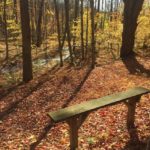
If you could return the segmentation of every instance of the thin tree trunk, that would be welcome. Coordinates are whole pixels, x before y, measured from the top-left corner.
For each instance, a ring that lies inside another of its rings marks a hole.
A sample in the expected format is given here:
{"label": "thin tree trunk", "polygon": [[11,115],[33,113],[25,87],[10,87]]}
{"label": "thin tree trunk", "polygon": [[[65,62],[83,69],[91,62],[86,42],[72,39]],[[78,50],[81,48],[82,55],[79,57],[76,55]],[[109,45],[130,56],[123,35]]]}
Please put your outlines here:
{"label": "thin tree trunk", "polygon": [[60,32],[60,28],[59,17],[59,10],[57,4],[57,0],[54,0],[55,10],[56,19],[57,23],[57,27],[58,39],[59,47],[60,61],[60,66],[63,66],[62,51],[61,40]]}
{"label": "thin tree trunk", "polygon": [[104,0],[102,0],[102,9],[101,7],[103,13],[104,9]]}
{"label": "thin tree trunk", "polygon": [[65,11],[66,21],[65,25],[66,24],[67,35],[67,39],[69,48],[70,58],[71,64],[73,64],[73,58],[72,51],[71,40],[70,31],[69,18],[69,0],[65,0]]}
{"label": "thin tree trunk", "polygon": [[37,41],[36,46],[39,47],[41,46],[42,42],[42,22],[43,10],[44,4],[44,0],[41,0],[40,3],[39,12],[37,26],[37,30],[36,28],[37,34]]}
{"label": "thin tree trunk", "polygon": [[106,4],[107,0],[105,0],[105,7],[103,7],[104,11],[104,16],[103,21],[102,25],[103,23],[102,28],[103,29],[105,29],[105,23],[107,15]]}
{"label": "thin tree trunk", "polygon": [[94,25],[95,27],[94,22],[94,4],[93,0],[90,0],[91,12],[91,30],[92,28],[91,35],[91,42],[92,56],[92,68],[96,67],[95,66],[95,31],[94,27],[95,29]]}
{"label": "thin tree trunk", "polygon": [[82,60],[84,60],[84,30],[83,17],[83,0],[81,0],[81,46],[82,56]]}
{"label": "thin tree trunk", "polygon": [[30,15],[31,21],[30,19],[31,23],[31,33],[32,43],[36,44],[36,27],[35,16],[36,18],[35,13],[35,4],[34,0],[30,0],[30,7],[31,7],[30,11]]}
{"label": "thin tree trunk", "polygon": [[5,38],[6,51],[6,55],[5,59],[8,60],[9,56],[9,52],[8,41],[8,33],[7,29],[8,31],[7,26],[8,26],[7,23],[6,10],[6,8],[7,0],[4,0],[4,12],[3,16],[4,20],[4,24]]}
{"label": "thin tree trunk", "polygon": [[98,0],[98,12],[100,12],[100,0]]}
{"label": "thin tree trunk", "polygon": [[87,3],[87,11],[86,24],[86,45],[85,58],[87,56],[88,48],[88,38],[89,32],[88,34],[89,30],[89,11],[88,0]]}
{"label": "thin tree trunk", "polygon": [[62,15],[61,16],[62,27],[61,28],[63,34],[64,27],[65,29],[64,24],[64,8],[62,6],[61,11]]}
{"label": "thin tree trunk", "polygon": [[18,15],[17,8],[18,4],[17,6],[17,0],[14,0],[14,9],[15,21],[17,25],[18,23]]}
{"label": "thin tree trunk", "polygon": [[[74,23],[75,29],[77,25],[78,10],[79,11],[79,0],[75,0],[75,16],[74,16],[74,21],[75,23]],[[75,48],[76,48],[76,35],[74,35],[74,37],[73,37],[73,51],[75,53]],[[75,33],[75,34],[77,34]],[[75,31],[76,32],[76,31]]]}
{"label": "thin tree trunk", "polygon": [[111,0],[110,13],[110,21],[114,20],[113,19],[112,14],[113,16],[113,0]]}

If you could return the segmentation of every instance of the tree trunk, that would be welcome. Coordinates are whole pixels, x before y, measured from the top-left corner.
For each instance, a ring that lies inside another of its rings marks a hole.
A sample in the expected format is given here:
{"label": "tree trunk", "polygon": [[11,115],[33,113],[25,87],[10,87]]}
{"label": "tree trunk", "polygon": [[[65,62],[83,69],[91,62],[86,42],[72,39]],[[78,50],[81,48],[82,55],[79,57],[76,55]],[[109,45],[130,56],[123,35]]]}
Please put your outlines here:
{"label": "tree trunk", "polygon": [[[77,24],[78,11],[79,11],[79,0],[75,0],[75,15],[74,15],[74,25],[76,30]],[[75,34],[73,38],[73,52],[75,53],[75,49],[76,49],[76,33]],[[75,32],[77,32],[75,31]]]}
{"label": "tree trunk", "polygon": [[135,53],[133,51],[135,40],[135,34],[137,27],[137,23],[138,17],[142,8],[144,0],[124,0],[124,22],[123,27],[122,40],[122,44],[121,48],[120,57],[126,57]]}
{"label": "tree trunk", "polygon": [[100,12],[100,0],[98,0],[98,12]]}
{"label": "tree trunk", "polygon": [[37,30],[36,28],[37,34],[37,41],[36,46],[39,47],[41,46],[42,42],[42,32],[41,34],[42,30],[42,22],[43,10],[44,4],[44,0],[42,0],[40,1],[39,12],[37,26]]}
{"label": "tree trunk", "polygon": [[67,37],[68,45],[69,49],[70,57],[71,64],[73,64],[73,59],[72,52],[71,39],[70,31],[69,18],[69,0],[65,0],[65,9],[66,23]]}
{"label": "tree trunk", "polygon": [[92,31],[91,32],[91,43],[92,57],[92,68],[96,67],[95,66],[95,31],[94,18],[94,1],[92,0],[90,0],[91,12],[91,27]]}
{"label": "tree trunk", "polygon": [[56,19],[57,23],[57,27],[58,39],[59,47],[60,61],[60,66],[63,66],[62,51],[61,40],[60,32],[60,28],[59,17],[59,10],[57,4],[57,0],[54,0],[55,10]]}
{"label": "tree trunk", "polygon": [[20,0],[20,6],[21,18],[21,22],[22,38],[22,43],[23,59],[23,81],[26,82],[30,81],[33,77],[32,72],[32,64],[31,47],[31,39],[30,22],[28,6],[28,0]]}
{"label": "tree trunk", "polygon": [[88,39],[89,33],[88,34],[89,30],[89,11],[88,0],[87,3],[87,10],[86,23],[86,44],[85,57],[87,56],[88,50],[88,43],[89,37]]}
{"label": "tree trunk", "polygon": [[104,0],[102,0],[102,6],[101,7],[103,13],[104,10]]}
{"label": "tree trunk", "polygon": [[17,5],[17,0],[14,0],[14,11],[13,9],[14,13],[15,19],[16,24],[18,24],[18,14],[17,10],[19,9],[17,9],[18,3]]}
{"label": "tree trunk", "polygon": [[8,60],[9,54],[8,41],[8,37],[7,24],[6,10],[6,6],[7,0],[4,0],[4,12],[3,16],[4,20],[4,24],[5,38],[6,51],[6,55],[5,59]]}
{"label": "tree trunk", "polygon": [[30,18],[31,24],[31,34],[32,44],[36,44],[36,19],[35,21],[36,14],[35,16],[36,12],[35,14],[36,10],[34,9],[36,9],[36,5],[34,1],[35,0],[30,0],[30,7],[33,9],[30,9],[30,16],[31,20]]}
{"label": "tree trunk", "polygon": [[83,17],[83,0],[81,0],[81,48],[82,56],[82,60],[84,60],[84,30]]}
{"label": "tree trunk", "polygon": [[111,0],[110,13],[110,21],[114,20],[113,19],[112,14],[113,16],[113,2],[114,4],[113,0]]}

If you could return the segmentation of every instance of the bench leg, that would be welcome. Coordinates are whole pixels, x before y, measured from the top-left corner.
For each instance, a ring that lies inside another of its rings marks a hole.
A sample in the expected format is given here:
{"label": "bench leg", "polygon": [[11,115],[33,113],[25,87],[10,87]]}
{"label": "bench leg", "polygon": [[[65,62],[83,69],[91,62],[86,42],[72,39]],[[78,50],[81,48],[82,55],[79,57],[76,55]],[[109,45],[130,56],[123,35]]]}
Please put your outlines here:
{"label": "bench leg", "polygon": [[70,148],[71,150],[75,150],[78,146],[78,127],[77,118],[71,118],[68,122],[70,129]]}
{"label": "bench leg", "polygon": [[128,101],[127,104],[128,109],[127,120],[127,126],[128,130],[129,130],[135,127],[135,123],[134,125],[135,120],[135,116],[136,104],[140,99],[140,97],[137,97],[133,99]]}

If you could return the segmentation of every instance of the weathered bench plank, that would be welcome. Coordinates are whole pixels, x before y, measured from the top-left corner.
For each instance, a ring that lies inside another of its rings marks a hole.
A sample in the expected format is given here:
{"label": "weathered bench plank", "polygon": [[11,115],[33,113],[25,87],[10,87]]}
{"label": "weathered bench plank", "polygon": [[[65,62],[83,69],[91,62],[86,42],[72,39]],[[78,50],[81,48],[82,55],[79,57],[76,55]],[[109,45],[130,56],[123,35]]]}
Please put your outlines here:
{"label": "weathered bench plank", "polygon": [[55,123],[60,122],[69,119],[71,117],[79,115],[83,113],[90,112],[97,109],[105,107],[111,105],[113,105],[126,100],[128,99],[132,99],[132,98],[140,96],[144,94],[146,94],[150,92],[150,90],[147,89],[142,87],[137,87],[130,89],[126,91],[118,93],[112,95],[106,96],[102,98],[88,101],[83,103],[72,106],[52,112],[48,113],[48,114],[52,119]]}

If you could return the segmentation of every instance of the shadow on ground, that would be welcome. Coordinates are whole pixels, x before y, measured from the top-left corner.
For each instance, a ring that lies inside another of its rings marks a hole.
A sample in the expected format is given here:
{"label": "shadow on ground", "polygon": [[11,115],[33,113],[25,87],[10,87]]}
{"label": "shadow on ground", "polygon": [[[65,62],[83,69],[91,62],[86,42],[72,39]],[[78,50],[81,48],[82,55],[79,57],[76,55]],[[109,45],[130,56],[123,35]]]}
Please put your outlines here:
{"label": "shadow on ground", "polygon": [[140,75],[145,74],[146,77],[150,77],[150,69],[148,69],[144,68],[144,66],[138,62],[138,61],[135,55],[133,55],[127,58],[123,58],[122,60],[124,64],[128,70],[131,74],[136,74]]}
{"label": "shadow on ground", "polygon": [[[19,104],[26,98],[33,94],[33,92],[34,92],[48,80],[47,77],[46,73],[44,76],[42,74],[42,80],[34,86],[31,88],[30,88],[29,92],[28,92],[22,97],[16,101],[12,103],[8,106],[7,105],[7,109],[6,107],[1,113],[0,111],[0,120],[3,120],[4,118],[5,117],[9,115],[9,114],[15,110],[16,107],[17,109],[18,104]],[[59,66],[58,69],[56,65],[54,68],[53,68],[48,72],[54,72],[52,71],[57,72],[59,70]],[[17,87],[13,90],[9,91],[11,92],[15,92],[13,91],[15,90],[16,93],[18,89],[21,85],[23,85],[23,83]],[[3,96],[8,96],[6,95],[5,95]]]}
{"label": "shadow on ground", "polygon": [[[88,78],[92,70],[91,68],[89,69],[88,70],[85,74],[85,75],[79,84],[75,89],[73,93],[71,95],[66,101],[65,104],[62,105],[62,108],[67,107],[69,104],[71,102],[81,89],[85,82]],[[47,134],[54,125],[51,120],[47,126],[46,126],[38,137],[36,142],[31,145],[30,146],[30,150],[34,150],[41,142],[45,137],[46,139]]]}
{"label": "shadow on ground", "polygon": [[[148,137],[145,141],[141,142],[140,140],[130,139],[131,140],[127,142],[126,145],[122,150],[150,150],[150,137]],[[132,136],[134,136],[134,134],[136,134],[135,137],[137,134],[137,131],[135,131],[136,133],[132,133]]]}
{"label": "shadow on ground", "polygon": [[137,128],[135,127],[131,129],[128,129],[128,134],[129,132],[130,139],[126,144],[126,146],[121,150],[146,150],[146,143],[140,141],[138,134]]}

